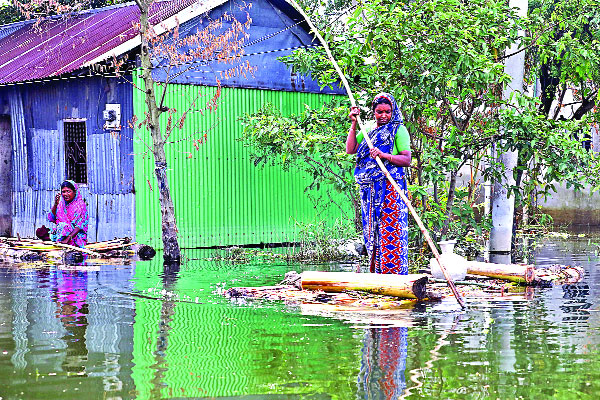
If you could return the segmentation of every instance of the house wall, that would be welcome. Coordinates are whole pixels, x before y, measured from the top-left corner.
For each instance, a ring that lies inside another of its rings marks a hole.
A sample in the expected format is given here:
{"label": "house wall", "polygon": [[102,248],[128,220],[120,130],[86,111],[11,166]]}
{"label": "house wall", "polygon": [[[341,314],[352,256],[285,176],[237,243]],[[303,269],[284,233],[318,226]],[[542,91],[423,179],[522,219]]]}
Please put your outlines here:
{"label": "house wall", "polygon": [[588,187],[580,191],[576,191],[571,188],[567,188],[562,184],[556,184],[557,191],[546,198],[540,198],[538,201],[544,213],[551,215],[555,224],[564,225],[593,226],[600,226],[600,193],[594,192]]}
{"label": "house wall", "polygon": [[[86,122],[86,134],[87,184],[80,185],[81,192],[88,205],[90,217],[88,241],[104,240],[122,236],[134,236],[135,221],[133,181],[133,134],[126,122],[132,117],[132,85],[125,80],[95,76],[0,87],[0,111],[10,115],[13,146],[12,163],[12,233],[27,237],[35,236],[35,229],[43,224],[50,225],[45,219],[54,197],[65,177],[65,157],[63,125],[65,119],[78,119]],[[111,132],[103,128],[102,113],[107,103],[117,103],[121,105],[121,124],[125,126],[119,131]]]}
{"label": "house wall", "polygon": [[[278,166],[256,167],[247,148],[239,141],[243,128],[238,118],[245,113],[255,112],[269,101],[285,115],[302,112],[306,104],[315,107],[333,99],[332,95],[248,89],[235,89],[223,88],[216,111],[189,112],[183,132],[175,131],[166,147],[168,163],[167,174],[174,202],[181,247],[185,248],[222,245],[270,243],[298,240],[298,223],[313,223],[317,220],[334,222],[337,217],[352,220],[354,215],[350,204],[338,193],[331,193],[331,199],[324,190],[317,192],[304,190],[313,179],[296,170],[284,171]],[[154,173],[154,158],[147,151],[148,141],[143,141],[141,133],[134,142],[136,195],[136,240],[161,248],[161,214],[158,199],[157,182]],[[200,90],[207,99],[215,89],[188,85],[171,85],[165,101],[168,106],[180,110],[186,110],[188,100]],[[143,115],[143,101],[141,91],[135,91],[135,115]],[[206,137],[196,150],[191,140],[179,140],[185,138],[200,139],[206,133]],[[312,196],[321,195],[318,209]]]}

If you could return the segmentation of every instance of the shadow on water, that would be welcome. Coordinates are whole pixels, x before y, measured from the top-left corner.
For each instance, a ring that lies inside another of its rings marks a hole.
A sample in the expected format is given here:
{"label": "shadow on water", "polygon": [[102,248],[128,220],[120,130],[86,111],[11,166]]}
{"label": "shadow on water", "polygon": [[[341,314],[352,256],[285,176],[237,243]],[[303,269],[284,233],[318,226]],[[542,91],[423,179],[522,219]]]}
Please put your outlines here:
{"label": "shadow on water", "polygon": [[258,260],[241,264],[206,259],[210,253],[194,254],[195,260],[179,265],[164,265],[158,260],[133,262],[128,265],[89,265],[77,266],[0,264],[0,398],[150,398],[291,399],[504,398],[594,398],[600,391],[600,301],[600,272],[596,253],[598,236],[549,237],[531,256],[530,262],[546,267],[555,263],[584,266],[586,278],[578,284],[530,289],[507,299],[468,299],[469,309],[462,313],[451,300],[390,311],[380,310],[359,313],[323,312],[310,305],[272,301],[232,301],[220,295],[224,289],[236,286],[260,286],[277,284],[287,271],[306,269],[349,270],[357,266],[339,265],[304,266]]}

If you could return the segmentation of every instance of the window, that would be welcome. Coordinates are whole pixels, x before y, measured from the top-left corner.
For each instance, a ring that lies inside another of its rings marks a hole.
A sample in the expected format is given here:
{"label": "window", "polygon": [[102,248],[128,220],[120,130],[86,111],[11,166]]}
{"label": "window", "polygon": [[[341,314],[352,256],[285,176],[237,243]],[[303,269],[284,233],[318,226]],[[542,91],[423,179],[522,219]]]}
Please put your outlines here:
{"label": "window", "polygon": [[74,182],[87,184],[87,160],[86,141],[87,137],[86,132],[86,125],[85,121],[64,121],[65,164],[65,171],[66,179],[76,181]]}

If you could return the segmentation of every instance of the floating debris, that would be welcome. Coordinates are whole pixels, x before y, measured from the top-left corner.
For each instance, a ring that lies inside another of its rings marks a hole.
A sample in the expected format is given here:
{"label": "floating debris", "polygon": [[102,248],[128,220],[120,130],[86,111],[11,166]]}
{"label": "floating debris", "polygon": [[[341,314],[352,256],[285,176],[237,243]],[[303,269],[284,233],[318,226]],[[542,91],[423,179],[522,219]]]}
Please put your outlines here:
{"label": "floating debris", "polygon": [[85,257],[101,259],[108,258],[127,258],[136,256],[144,260],[151,259],[157,253],[152,247],[134,242],[133,243],[129,237],[100,242],[91,243],[82,248],[75,247],[65,244],[36,239],[18,238],[0,238],[0,259],[16,262],[47,261],[62,263],[77,263],[83,261]]}
{"label": "floating debris", "polygon": [[[279,301],[303,306],[310,305],[309,309],[330,312],[343,312],[373,310],[393,310],[411,308],[421,301],[437,301],[454,296],[445,281],[434,279],[424,274],[394,275],[364,273],[304,271],[300,274],[292,271],[287,273],[282,283],[274,286],[252,287],[236,287],[223,291],[222,294],[238,303],[252,299]],[[546,286],[556,284],[570,284],[580,281],[584,275],[583,268],[561,265],[555,265],[543,268],[534,268],[530,266],[513,266],[509,269],[500,267],[504,273],[498,273],[499,264],[479,265],[480,276],[467,275],[467,280],[454,282],[465,299],[526,301],[532,299],[534,291],[533,286]],[[482,275],[493,271],[494,278]]]}

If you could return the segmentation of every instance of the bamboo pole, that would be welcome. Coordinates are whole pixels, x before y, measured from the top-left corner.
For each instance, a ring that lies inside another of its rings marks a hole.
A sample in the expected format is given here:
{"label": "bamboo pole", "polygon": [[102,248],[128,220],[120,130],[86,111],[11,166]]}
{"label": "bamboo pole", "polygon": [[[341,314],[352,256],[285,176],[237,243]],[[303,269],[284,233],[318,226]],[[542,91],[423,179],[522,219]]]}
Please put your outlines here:
{"label": "bamboo pole", "polygon": [[427,275],[423,274],[411,274],[405,275],[387,274],[341,272],[305,271],[301,273],[301,281],[302,289],[315,290],[321,290],[327,292],[340,292],[348,290],[359,291],[380,295],[396,296],[400,298],[423,299],[427,296],[426,291]]}
{"label": "bamboo pole", "polygon": [[[380,158],[376,156],[376,162],[408,208],[430,247],[435,258],[438,263],[443,274],[451,290],[460,306],[464,309],[466,306],[456,287],[450,278],[440,258],[440,255],[427,230],[409,200],[392,177]],[[303,17],[310,27],[312,31],[321,43],[329,59],[340,78],[350,99],[352,106],[356,106],[356,102],[347,80],[333,56],[327,43],[316,28],[308,16],[301,7],[297,4],[295,0],[287,0]],[[364,137],[370,149],[374,147],[369,136],[365,133]],[[360,128],[361,123],[360,118],[358,118],[358,124]]]}
{"label": "bamboo pole", "polygon": [[504,264],[498,264],[472,261],[468,263],[467,272],[469,274],[483,276],[520,283],[526,283],[528,284],[534,281],[535,277],[535,272],[532,265]]}
{"label": "bamboo pole", "polygon": [[15,245],[19,247],[25,249],[31,249],[35,250],[37,249],[31,247],[23,243],[31,243],[48,247],[46,249],[42,248],[36,250],[42,251],[49,251],[54,250],[50,247],[57,247],[69,249],[75,251],[77,251],[91,255],[95,257],[101,257],[101,254],[87,249],[69,245],[58,242],[46,241],[30,239],[7,238],[7,240],[15,242],[18,241],[22,242],[22,245],[17,244]]}
{"label": "bamboo pole", "polygon": [[110,243],[102,242],[96,242],[98,243],[94,243],[86,245],[85,248],[91,250],[101,251],[119,249],[123,249],[127,247],[130,247],[138,243],[136,242],[125,243],[119,242],[114,242]]}

